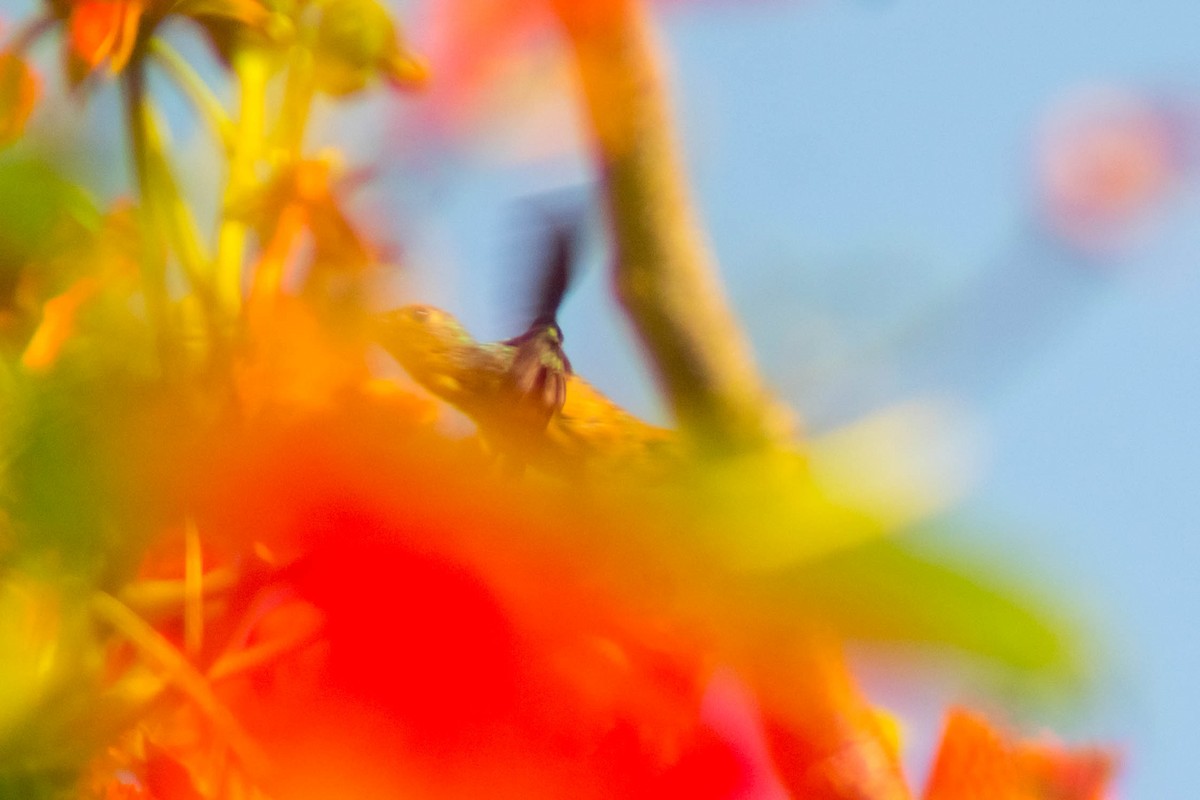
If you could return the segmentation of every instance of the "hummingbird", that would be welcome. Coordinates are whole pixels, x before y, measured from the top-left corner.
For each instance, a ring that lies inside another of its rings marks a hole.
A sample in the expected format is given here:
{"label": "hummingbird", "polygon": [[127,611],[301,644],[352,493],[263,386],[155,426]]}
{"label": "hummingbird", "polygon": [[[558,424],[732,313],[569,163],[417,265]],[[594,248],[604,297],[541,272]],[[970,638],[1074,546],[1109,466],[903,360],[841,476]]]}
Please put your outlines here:
{"label": "hummingbird", "polygon": [[500,343],[515,349],[505,388],[515,408],[527,415],[529,429],[544,430],[552,417],[562,411],[566,398],[568,378],[574,373],[564,349],[564,336],[557,319],[559,309],[570,285],[578,255],[579,221],[574,219],[569,222],[556,220],[551,223],[544,257],[536,273],[541,277],[531,320],[523,333]]}
{"label": "hummingbird", "polygon": [[570,285],[578,255],[581,223],[577,214],[568,219],[550,218],[536,273],[537,283],[529,322],[521,334],[498,342],[478,342],[451,313],[428,305],[410,305],[383,313],[376,320],[376,339],[422,387],[459,409],[476,423],[482,436],[497,450],[526,463],[559,472],[576,472],[636,462],[645,464],[676,449],[673,433],[637,419],[576,375],[564,350],[564,334],[556,317]]}

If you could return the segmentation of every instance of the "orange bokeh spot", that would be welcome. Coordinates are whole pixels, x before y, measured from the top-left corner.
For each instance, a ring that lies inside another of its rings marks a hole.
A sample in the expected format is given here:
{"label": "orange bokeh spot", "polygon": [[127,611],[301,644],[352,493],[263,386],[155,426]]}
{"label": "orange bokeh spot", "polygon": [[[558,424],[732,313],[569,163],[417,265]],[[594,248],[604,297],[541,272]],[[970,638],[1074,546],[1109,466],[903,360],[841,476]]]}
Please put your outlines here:
{"label": "orange bokeh spot", "polygon": [[1110,92],[1081,97],[1055,113],[1041,142],[1040,176],[1044,207],[1051,227],[1076,244],[1093,250],[1119,243],[1129,232],[1162,204],[1185,168],[1179,132],[1168,113],[1142,98]]}
{"label": "orange bokeh spot", "polygon": [[[642,11],[632,0],[436,0],[428,4],[427,20],[416,42],[430,62],[430,77],[425,98],[425,111],[435,139],[447,133],[454,135],[475,126],[487,125],[503,115],[527,115],[532,104],[545,103],[549,94],[562,92],[568,83],[557,76],[562,70],[558,45],[563,32],[580,43],[599,42]],[[655,5],[686,5],[690,0],[659,0]],[[543,142],[548,151],[562,143]]]}

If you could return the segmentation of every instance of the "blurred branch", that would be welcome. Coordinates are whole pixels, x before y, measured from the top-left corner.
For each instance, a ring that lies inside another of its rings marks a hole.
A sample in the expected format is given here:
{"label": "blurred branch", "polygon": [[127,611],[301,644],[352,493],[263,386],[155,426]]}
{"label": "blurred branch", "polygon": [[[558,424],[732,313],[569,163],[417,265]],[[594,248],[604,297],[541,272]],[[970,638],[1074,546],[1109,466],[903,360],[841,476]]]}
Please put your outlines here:
{"label": "blurred branch", "polygon": [[44,34],[50,31],[58,20],[51,11],[45,11],[33,17],[17,29],[4,49],[15,52],[26,52]]}
{"label": "blurred branch", "polygon": [[598,3],[551,0],[567,32],[585,102],[586,121],[592,132],[616,248],[614,274],[616,293],[644,343],[661,386],[684,434],[703,449],[715,452],[736,452],[788,441],[791,433],[790,416],[767,391],[754,365],[748,342],[726,301],[711,256],[694,217],[680,165],[653,43],[639,7],[632,0]]}

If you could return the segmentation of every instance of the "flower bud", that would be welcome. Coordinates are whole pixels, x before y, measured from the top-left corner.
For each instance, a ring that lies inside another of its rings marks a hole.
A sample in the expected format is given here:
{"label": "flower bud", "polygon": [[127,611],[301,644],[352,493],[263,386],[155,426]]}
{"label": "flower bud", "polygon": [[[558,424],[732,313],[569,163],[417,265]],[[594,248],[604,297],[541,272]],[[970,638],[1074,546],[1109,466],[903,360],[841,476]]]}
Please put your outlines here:
{"label": "flower bud", "polygon": [[386,9],[376,0],[333,0],[324,7],[318,26],[315,50],[318,87],[323,91],[334,96],[344,96],[360,90],[376,75],[384,76],[394,85],[407,87],[424,81],[424,67],[401,47],[396,27]]}

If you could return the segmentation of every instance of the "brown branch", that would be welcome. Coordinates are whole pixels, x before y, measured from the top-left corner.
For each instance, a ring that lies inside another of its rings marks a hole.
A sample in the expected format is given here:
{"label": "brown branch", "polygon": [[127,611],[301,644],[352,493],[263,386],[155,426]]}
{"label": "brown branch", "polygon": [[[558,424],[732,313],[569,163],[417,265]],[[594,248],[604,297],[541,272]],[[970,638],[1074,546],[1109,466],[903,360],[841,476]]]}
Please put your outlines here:
{"label": "brown branch", "polygon": [[791,416],[767,391],[755,367],[748,342],[725,299],[712,256],[706,246],[689,201],[650,32],[637,4],[631,0],[607,0],[601,3],[553,0],[555,10],[566,29],[584,98],[586,121],[594,140],[616,252],[614,279],[616,292],[643,343],[659,383],[683,433],[709,452],[737,452],[790,440]]}

